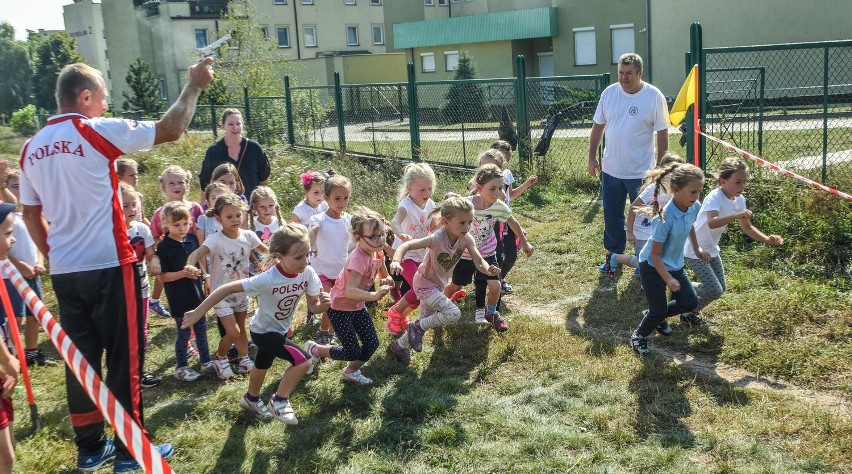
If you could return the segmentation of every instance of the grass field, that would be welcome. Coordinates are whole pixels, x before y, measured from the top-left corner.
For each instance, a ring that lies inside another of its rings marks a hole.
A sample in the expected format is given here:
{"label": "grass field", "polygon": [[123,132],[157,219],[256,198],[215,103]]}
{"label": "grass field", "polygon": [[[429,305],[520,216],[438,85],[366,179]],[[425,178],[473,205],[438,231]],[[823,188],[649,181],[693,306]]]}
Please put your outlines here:
{"label": "grass field", "polygon": [[[255,422],[236,405],[246,385],[245,378],[222,384],[209,375],[190,385],[173,379],[173,322],[153,316],[147,368],[162,376],[162,386],[145,391],[146,425],[156,440],[174,443],[178,449],[171,463],[177,472],[624,472],[852,472],[852,309],[852,297],[836,279],[809,277],[793,254],[748,243],[727,246],[723,254],[729,278],[729,293],[705,310],[711,326],[692,331],[676,323],[674,336],[651,338],[652,355],[639,360],[625,343],[646,302],[635,277],[625,272],[612,282],[600,277],[602,216],[593,187],[538,186],[516,203],[515,210],[537,250],[532,259],[521,259],[509,279],[517,291],[505,300],[511,330],[504,336],[474,324],[472,302],[464,300],[462,323],[426,336],[423,350],[406,370],[387,352],[388,339],[379,314],[374,318],[383,343],[363,371],[377,382],[371,388],[344,386],[340,380],[341,363],[326,361],[293,392],[292,401],[301,423],[295,427]],[[63,369],[38,367],[31,373],[44,428],[32,431],[22,388],[15,394],[18,471],[27,473],[72,472],[76,458],[64,396]],[[281,149],[269,149],[276,173],[271,180],[285,211],[299,201],[298,173],[306,169],[336,169],[354,181],[353,201],[391,216],[401,166],[292,155]],[[173,161],[197,171],[208,139],[197,134],[146,154],[138,154],[148,215],[160,202],[155,176]],[[462,189],[469,176],[439,173],[437,196]],[[21,141],[1,140],[0,159],[14,159]],[[286,368],[279,360],[270,372],[262,396],[267,399],[274,390],[275,373]],[[294,339],[301,342],[312,335],[311,329],[299,327]],[[48,341],[41,346],[56,357]]]}

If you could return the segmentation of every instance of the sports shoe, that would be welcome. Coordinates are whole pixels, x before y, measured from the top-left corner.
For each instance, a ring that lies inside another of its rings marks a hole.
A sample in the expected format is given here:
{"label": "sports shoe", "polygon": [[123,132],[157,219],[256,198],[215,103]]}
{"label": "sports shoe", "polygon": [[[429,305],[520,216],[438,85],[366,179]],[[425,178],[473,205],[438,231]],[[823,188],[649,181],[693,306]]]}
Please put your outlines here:
{"label": "sports shoe", "polygon": [[308,354],[311,365],[306,373],[306,375],[313,373],[315,367],[320,361],[319,357],[313,355],[312,348],[318,344],[310,339],[304,343],[303,350]]}
{"label": "sports shoe", "polygon": [[215,358],[211,361],[214,363],[214,369],[218,377],[223,380],[226,380],[234,376],[234,373],[231,367],[230,363],[227,358]]}
{"label": "sports shoe", "polygon": [[200,373],[204,374],[205,373],[215,372],[215,365],[213,360],[209,361],[201,364],[200,369]]}
{"label": "sports shoe", "polygon": [[408,324],[407,318],[400,313],[394,305],[386,311],[388,318],[386,323],[386,327],[389,332],[394,335],[398,335],[403,332]]}
{"label": "sports shoe", "polygon": [[513,293],[513,287],[508,283],[507,283],[504,279],[501,284],[501,294],[509,294]]}
{"label": "sports shoe", "polygon": [[418,352],[422,352],[422,338],[425,333],[424,329],[419,328],[415,322],[409,322],[407,329],[407,335],[409,344],[411,348]]}
{"label": "sports shoe", "polygon": [[289,425],[298,425],[298,420],[295,415],[294,411],[288,399],[282,401],[273,396],[268,403],[268,409],[272,416],[283,423]]}
{"label": "sports shoe", "polygon": [[673,333],[673,329],[667,321],[664,321],[658,325],[655,329],[660,335],[668,337],[669,336]]}
{"label": "sports shoe", "polygon": [[334,334],[330,331],[323,330],[319,328],[316,333],[316,343],[322,345],[328,345],[332,343],[334,339]]}
{"label": "sports shoe", "polygon": [[631,336],[629,343],[634,352],[635,352],[640,356],[646,355],[649,351],[647,341],[647,337],[640,336],[634,331]]}
{"label": "sports shoe", "polygon": [[406,365],[410,364],[411,358],[411,354],[409,348],[404,348],[399,344],[398,340],[394,340],[389,346],[390,351],[392,352],[398,361]]}
{"label": "sports shoe", "polygon": [[185,366],[176,368],[174,376],[179,380],[189,382],[197,380],[200,376],[200,374],[188,366]]}
{"label": "sports shoe", "polygon": [[26,363],[28,367],[32,367],[33,365],[44,366],[54,366],[59,364],[56,360],[47,358],[42,352],[41,349],[38,349],[34,351],[29,351],[25,350]]}
{"label": "sports shoe", "polygon": [[478,324],[486,324],[487,322],[485,318],[485,309],[483,308],[479,308],[475,310],[475,322]]}
{"label": "sports shoe", "polygon": [[608,279],[612,280],[615,276],[615,269],[617,265],[615,266],[612,265],[611,262],[613,256],[613,252],[607,251],[605,258],[605,262],[599,266],[600,271],[605,274]]}
{"label": "sports shoe", "polygon": [[464,298],[467,296],[467,292],[462,289],[457,291],[450,296],[450,301],[455,302]]}
{"label": "sports shoe", "polygon": [[140,381],[140,386],[143,388],[151,388],[155,387],[159,385],[161,381],[153,373],[147,372],[143,372]]}
{"label": "sports shoe", "polygon": [[240,406],[250,413],[256,418],[263,421],[268,421],[274,417],[267,408],[266,404],[260,399],[256,402],[249,400],[246,393],[244,393],[239,402]]}
{"label": "sports shoe", "polygon": [[161,301],[157,300],[158,301],[149,301],[149,311],[154,313],[164,318],[171,318],[172,316],[170,312],[166,310]]}
{"label": "sports shoe", "polygon": [[369,385],[373,383],[373,380],[363,375],[360,370],[350,373],[345,372],[345,369],[342,374],[342,377],[345,382],[351,383],[357,385]]}
{"label": "sports shoe", "polygon": [[705,320],[699,316],[699,312],[693,310],[692,312],[680,314],[680,318],[681,322],[689,326],[693,327],[697,327],[702,326],[708,324]]}
{"label": "sports shoe", "polygon": [[485,315],[485,320],[499,333],[503,333],[508,332],[509,328],[507,324],[501,317],[500,313],[495,311],[494,313],[488,314]]}
{"label": "sports shoe", "polygon": [[254,367],[254,362],[248,356],[244,356],[240,358],[238,365],[238,374],[248,374]]}
{"label": "sports shoe", "polygon": [[115,458],[115,448],[112,440],[107,439],[104,445],[101,449],[99,453],[86,456],[80,455],[78,459],[77,468],[83,471],[96,471],[99,467]]}
{"label": "sports shoe", "polygon": [[[142,470],[142,468],[132,457],[131,459],[121,460],[115,460],[114,473],[128,473]],[[166,443],[155,446],[161,457],[167,459],[171,457],[174,452],[173,445]]]}

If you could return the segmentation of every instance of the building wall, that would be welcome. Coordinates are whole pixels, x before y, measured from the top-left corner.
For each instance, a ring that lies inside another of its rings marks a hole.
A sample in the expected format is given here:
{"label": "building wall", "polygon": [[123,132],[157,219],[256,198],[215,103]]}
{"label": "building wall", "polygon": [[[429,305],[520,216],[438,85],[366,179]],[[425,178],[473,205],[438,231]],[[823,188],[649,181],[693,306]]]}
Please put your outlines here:
{"label": "building wall", "polygon": [[112,96],[112,87],[109,75],[109,65],[107,61],[105,33],[101,5],[90,0],[77,0],[75,3],[63,6],[63,11],[65,30],[69,35],[77,41],[77,50],[86,57],[90,65],[101,71],[106,82],[109,95]]}
{"label": "building wall", "polygon": [[735,0],[718,0],[711,2],[696,0],[651,0],[651,43],[654,72],[653,81],[666,95],[675,96],[685,77],[685,66],[684,53],[689,50],[690,25],[694,22],[702,23],[704,48],[715,47],[800,42],[849,39],[852,32],[852,2],[845,0],[821,0],[817,2],[804,2],[797,0],[753,0],[746,2]]}
{"label": "building wall", "polygon": [[[117,1],[108,1],[101,4],[106,29],[107,57],[109,64],[109,73],[111,77],[112,89],[110,101],[115,108],[120,108],[123,100],[122,93],[126,92],[130,94],[125,78],[130,65],[138,56],[151,65],[152,59],[151,41],[140,41],[141,36],[140,31],[144,31],[143,24],[144,18],[139,17],[131,2]],[[119,26],[117,29],[111,25]]]}

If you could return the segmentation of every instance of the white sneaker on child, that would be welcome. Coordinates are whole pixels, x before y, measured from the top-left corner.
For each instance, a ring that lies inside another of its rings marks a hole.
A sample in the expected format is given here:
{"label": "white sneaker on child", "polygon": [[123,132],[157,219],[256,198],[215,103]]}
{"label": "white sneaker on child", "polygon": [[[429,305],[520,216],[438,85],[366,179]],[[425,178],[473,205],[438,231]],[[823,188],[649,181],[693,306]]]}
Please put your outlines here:
{"label": "white sneaker on child", "polygon": [[254,362],[248,356],[244,356],[239,360],[238,369],[238,374],[248,374],[254,366]]}
{"label": "white sneaker on child", "polygon": [[485,318],[485,314],[486,310],[484,308],[480,309],[476,309],[475,312],[475,322],[478,324],[488,324],[488,323]]}
{"label": "white sneaker on child", "polygon": [[225,380],[229,379],[235,375],[227,358],[216,358],[212,360],[213,364],[216,374],[220,379]]}
{"label": "white sneaker on child", "polygon": [[200,369],[200,373],[206,373],[215,372],[215,365],[213,360],[209,361],[201,364]]}
{"label": "white sneaker on child", "polygon": [[240,400],[240,406],[250,413],[256,418],[263,421],[271,420],[273,416],[269,411],[265,403],[260,399],[256,402],[249,400],[246,393],[244,393]]}
{"label": "white sneaker on child", "polygon": [[272,416],[287,425],[298,425],[298,420],[290,403],[289,399],[281,401],[282,400],[277,400],[274,395],[267,404]]}
{"label": "white sneaker on child", "polygon": [[197,380],[200,376],[200,374],[188,366],[185,366],[176,368],[174,376],[179,380],[189,382]]}
{"label": "white sneaker on child", "polygon": [[369,385],[373,383],[373,380],[363,375],[360,370],[350,373],[345,372],[345,369],[342,374],[342,377],[345,382],[351,383],[357,385]]}
{"label": "white sneaker on child", "polygon": [[312,374],[314,370],[316,365],[319,363],[320,359],[312,354],[312,348],[318,344],[310,339],[304,343],[303,350],[308,354],[311,365],[306,373],[306,375]]}

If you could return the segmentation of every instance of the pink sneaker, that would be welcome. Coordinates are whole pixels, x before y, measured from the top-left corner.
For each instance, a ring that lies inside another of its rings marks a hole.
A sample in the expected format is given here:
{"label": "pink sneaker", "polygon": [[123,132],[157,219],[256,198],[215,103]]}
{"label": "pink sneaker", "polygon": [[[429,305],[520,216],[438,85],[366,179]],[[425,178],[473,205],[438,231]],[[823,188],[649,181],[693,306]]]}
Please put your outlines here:
{"label": "pink sneaker", "polygon": [[467,296],[467,292],[464,289],[457,291],[450,296],[450,301],[455,302],[464,298]]}
{"label": "pink sneaker", "polygon": [[407,319],[400,313],[398,311],[395,306],[392,306],[386,313],[388,317],[386,325],[387,330],[392,334],[397,335],[401,334],[405,329],[408,325]]}

